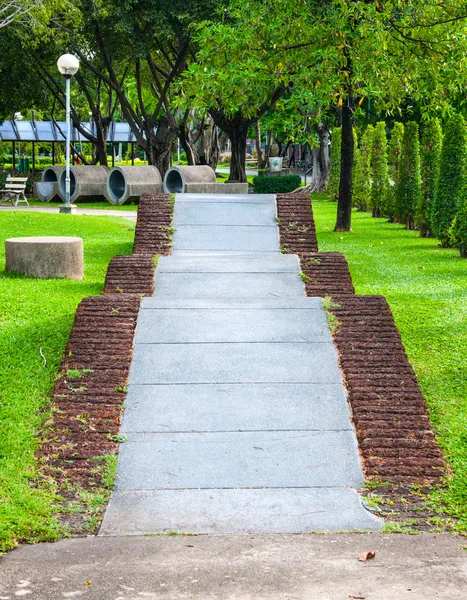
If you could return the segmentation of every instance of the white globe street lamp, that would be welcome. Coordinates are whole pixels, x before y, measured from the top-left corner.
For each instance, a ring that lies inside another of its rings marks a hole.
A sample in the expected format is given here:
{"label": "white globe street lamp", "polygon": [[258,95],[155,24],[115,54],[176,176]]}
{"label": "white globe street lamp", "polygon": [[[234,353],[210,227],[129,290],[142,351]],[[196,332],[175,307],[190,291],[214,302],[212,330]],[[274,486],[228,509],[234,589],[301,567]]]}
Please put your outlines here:
{"label": "white globe street lamp", "polygon": [[66,168],[65,191],[65,204],[60,207],[59,212],[70,214],[74,211],[75,207],[72,206],[70,202],[70,140],[71,136],[70,117],[70,80],[77,72],[79,68],[79,61],[73,54],[64,54],[57,60],[57,67],[60,73],[65,77],[66,83]]}

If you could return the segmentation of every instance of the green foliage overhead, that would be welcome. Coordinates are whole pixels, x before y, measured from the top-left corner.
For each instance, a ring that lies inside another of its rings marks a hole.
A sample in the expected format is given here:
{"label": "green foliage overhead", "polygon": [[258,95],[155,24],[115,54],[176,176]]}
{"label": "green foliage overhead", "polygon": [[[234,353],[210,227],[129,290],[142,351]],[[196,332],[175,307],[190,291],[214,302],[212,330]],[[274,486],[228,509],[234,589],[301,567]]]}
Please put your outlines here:
{"label": "green foliage overhead", "polygon": [[416,225],[420,230],[421,236],[427,236],[431,230],[431,218],[432,206],[436,193],[438,183],[440,168],[440,163],[443,138],[441,125],[439,119],[433,119],[424,126],[422,137],[421,150],[421,164],[422,192],[416,213]]}
{"label": "green foliage overhead", "polygon": [[297,105],[314,107],[316,116],[332,102],[341,107],[350,90],[357,99],[370,96],[380,103],[381,108],[398,106],[409,94],[427,109],[426,97],[429,90],[431,107],[446,107],[448,92],[458,90],[457,77],[462,71],[467,44],[462,17],[465,11],[454,3],[427,3],[398,0],[383,2],[328,0],[279,0],[271,1],[231,0],[220,19],[204,22],[196,27],[196,39],[200,48],[197,62],[190,67],[182,91],[183,100],[206,106],[215,106],[219,101],[231,115],[240,110],[254,113],[278,84],[287,87],[292,83]]}
{"label": "green foliage overhead", "polygon": [[342,136],[342,127],[337,127],[332,130],[330,153],[330,174],[326,190],[330,195],[332,200],[336,201],[338,197],[341,168],[341,158]]}
{"label": "green foliage overhead", "polygon": [[280,176],[257,176],[253,178],[254,189],[255,193],[271,194],[278,193],[290,193],[301,185],[301,179],[299,175],[282,175]]}
{"label": "green foliage overhead", "polygon": [[370,124],[365,130],[360,140],[360,145],[355,150],[354,184],[353,189],[353,205],[362,211],[368,210],[370,202],[371,190],[371,159],[372,139],[374,131],[374,127]]}
{"label": "green foliage overhead", "polygon": [[466,186],[467,150],[467,134],[466,123],[462,115],[453,115],[447,122],[444,133],[439,180],[436,195],[432,205],[431,218],[431,225],[435,234],[439,239],[442,245],[447,246],[451,244],[450,230],[453,220],[465,194]]}
{"label": "green foliage overhead", "polygon": [[373,216],[376,217],[386,214],[389,194],[389,183],[387,153],[387,145],[386,126],[384,122],[378,122],[374,130],[371,147],[371,172],[372,176],[371,197],[370,205],[371,205]]}
{"label": "green foliage overhead", "polygon": [[400,170],[399,181],[396,192],[396,207],[397,215],[400,221],[406,224],[409,229],[413,229],[416,208],[420,201],[421,193],[420,151],[418,124],[414,122],[410,122],[405,125],[400,164]]}

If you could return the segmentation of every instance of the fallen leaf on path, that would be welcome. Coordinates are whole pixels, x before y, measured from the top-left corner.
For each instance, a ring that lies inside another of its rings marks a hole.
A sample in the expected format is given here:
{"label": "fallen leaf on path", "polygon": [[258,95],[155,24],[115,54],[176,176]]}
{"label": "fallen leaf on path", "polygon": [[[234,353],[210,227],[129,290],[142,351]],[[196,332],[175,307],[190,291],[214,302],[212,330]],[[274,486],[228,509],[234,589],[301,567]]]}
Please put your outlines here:
{"label": "fallen leaf on path", "polygon": [[366,596],[360,595],[349,595],[349,598],[357,600],[365,600],[366,598]]}
{"label": "fallen leaf on path", "polygon": [[359,557],[359,561],[364,562],[365,562],[369,559],[371,559],[375,558],[376,554],[376,552],[372,551],[368,552],[366,552],[360,555]]}

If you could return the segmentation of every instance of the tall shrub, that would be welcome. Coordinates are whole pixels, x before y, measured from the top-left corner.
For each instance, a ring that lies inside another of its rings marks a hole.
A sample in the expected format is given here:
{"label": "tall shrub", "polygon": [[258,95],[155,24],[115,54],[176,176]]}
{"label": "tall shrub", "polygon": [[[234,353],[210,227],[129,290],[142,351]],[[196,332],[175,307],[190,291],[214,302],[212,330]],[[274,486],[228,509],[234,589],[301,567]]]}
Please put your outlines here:
{"label": "tall shrub", "polygon": [[449,240],[451,246],[459,248],[461,258],[467,258],[467,203],[464,194],[464,197],[461,201],[456,211],[456,215],[449,231]]}
{"label": "tall shrub", "polygon": [[341,156],[342,134],[342,127],[333,128],[331,140],[330,159],[330,170],[329,179],[326,190],[330,194],[333,201],[337,201],[339,193],[340,176],[341,168]]}
{"label": "tall shrub", "polygon": [[364,211],[368,210],[370,204],[371,188],[371,150],[374,127],[370,124],[363,134],[360,141],[360,146],[356,148],[355,155],[354,175],[353,198],[353,203],[359,210]]}
{"label": "tall shrub", "polygon": [[414,229],[415,211],[420,201],[421,193],[420,150],[418,124],[414,122],[408,122],[405,127],[401,154],[399,180],[396,192],[397,215],[401,223],[406,223],[408,229]]}
{"label": "tall shrub", "polygon": [[385,122],[379,122],[376,126],[372,138],[371,165],[372,184],[371,189],[371,205],[373,218],[381,216],[386,205],[389,192],[389,182],[387,152],[387,144],[386,127]]}
{"label": "tall shrub", "polygon": [[395,122],[392,130],[390,140],[388,144],[388,165],[389,175],[395,184],[397,185],[399,180],[400,162],[404,132],[404,125],[400,122]]}
{"label": "tall shrub", "polygon": [[416,212],[416,224],[420,231],[420,237],[429,237],[431,233],[431,216],[432,206],[436,193],[439,177],[443,136],[439,119],[434,119],[425,126],[422,134],[421,153],[421,167],[422,191],[419,203]]}
{"label": "tall shrub", "polygon": [[447,122],[445,127],[441,159],[440,172],[436,195],[431,209],[431,224],[434,234],[439,238],[441,245],[447,247],[453,244],[450,232],[452,222],[461,203],[466,185],[467,135],[466,123],[462,115],[453,115]]}
{"label": "tall shrub", "polygon": [[384,209],[385,213],[392,222],[396,214],[396,192],[400,176],[400,161],[402,149],[402,144],[404,133],[404,125],[400,122],[395,122],[392,129],[390,139],[388,143],[388,167],[390,182],[390,189],[387,199],[387,203]]}

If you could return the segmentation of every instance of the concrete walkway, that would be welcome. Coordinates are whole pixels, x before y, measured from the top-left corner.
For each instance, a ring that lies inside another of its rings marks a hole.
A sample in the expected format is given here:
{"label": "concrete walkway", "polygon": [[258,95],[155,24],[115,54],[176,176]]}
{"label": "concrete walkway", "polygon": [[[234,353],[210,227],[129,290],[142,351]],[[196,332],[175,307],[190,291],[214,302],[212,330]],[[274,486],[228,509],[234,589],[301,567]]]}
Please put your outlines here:
{"label": "concrete walkway", "polygon": [[[0,599],[15,600],[21,596],[33,600],[56,600],[70,598],[97,600],[156,600],[160,599],[223,600],[465,600],[467,587],[467,558],[465,538],[448,535],[417,535],[348,534],[344,535],[308,535],[292,536],[224,535],[189,537],[140,537],[68,539],[55,544],[40,544],[23,547],[0,560]],[[358,556],[369,551],[376,551],[375,559],[359,563]]]}
{"label": "concrete walkway", "polygon": [[160,258],[156,273],[154,297],[144,299],[137,326],[122,433],[128,441],[120,446],[118,480],[99,535],[136,535],[175,531],[194,533],[289,533],[331,530],[379,529],[382,522],[365,509],[356,490],[363,485],[363,475],[335,349],[320,298],[306,298],[297,256],[280,254],[274,196],[212,196],[178,195],[175,203],[173,256]]}
{"label": "concrete walkway", "polygon": [[[136,222],[137,214],[137,210],[133,211],[113,209],[103,209],[81,208],[78,207],[76,211],[76,215],[103,216],[118,217],[122,217]],[[5,211],[37,212],[53,214],[59,214],[59,210],[58,206],[28,206],[22,205],[18,206],[6,205],[0,205],[0,212]]]}

